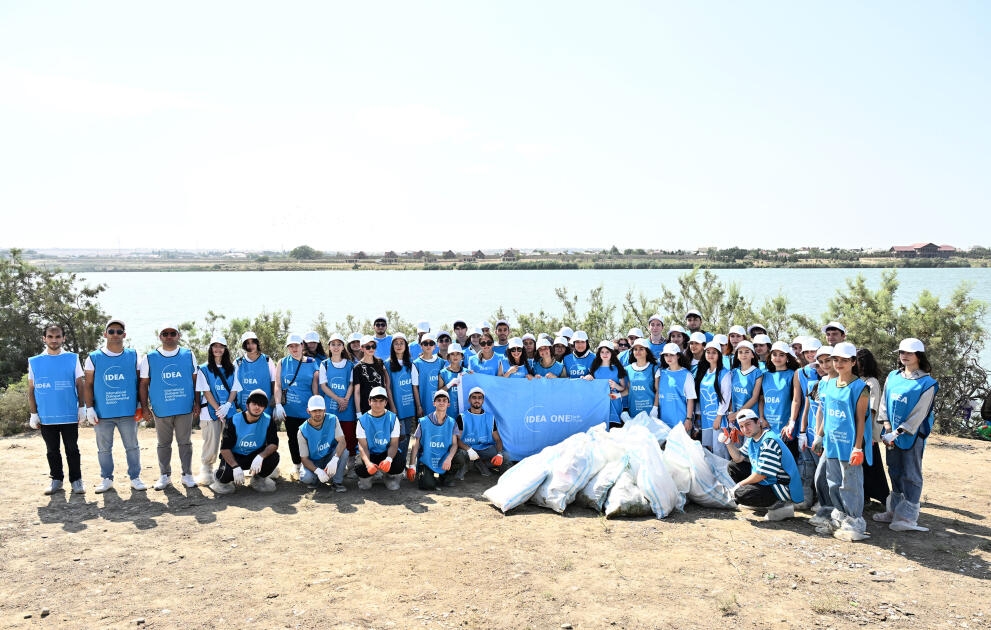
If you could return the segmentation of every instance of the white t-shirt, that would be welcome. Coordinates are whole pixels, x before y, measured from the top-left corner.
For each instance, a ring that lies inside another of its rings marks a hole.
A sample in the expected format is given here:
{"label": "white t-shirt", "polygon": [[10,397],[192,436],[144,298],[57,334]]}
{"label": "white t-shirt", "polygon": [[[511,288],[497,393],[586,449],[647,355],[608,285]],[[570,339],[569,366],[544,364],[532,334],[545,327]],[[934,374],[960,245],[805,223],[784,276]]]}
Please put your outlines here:
{"label": "white t-shirt", "polygon": [[[322,361],[319,370],[319,384],[325,385],[328,383],[326,367]],[[343,368],[347,363],[346,358],[336,362],[331,361],[331,365],[335,368]]]}
{"label": "white t-shirt", "polygon": [[[301,429],[297,433],[296,439],[301,453],[308,456],[309,450],[308,442],[304,436]],[[345,442],[345,437],[339,421],[335,429],[335,439],[339,444]]]}
{"label": "white t-shirt", "polygon": [[[651,363],[645,363],[643,367],[639,367],[634,363],[629,364],[631,365],[625,366],[627,370],[631,369],[638,372],[642,372],[651,367]],[[661,369],[658,367],[655,372],[654,380],[656,381],[659,380]]]}
{"label": "white t-shirt", "polygon": [[[82,368],[77,361],[76,366],[74,378],[81,378],[84,376]],[[32,370],[29,361],[28,366],[28,377],[29,381],[33,381],[34,379]],[[64,348],[60,348],[59,352],[55,355],[50,356],[55,356],[63,354],[67,352]],[[46,349],[46,355],[47,353],[47,347]]]}
{"label": "white t-shirt", "polygon": [[[203,371],[197,368],[196,373],[195,392],[203,392],[211,390]],[[235,370],[232,376],[228,382],[233,393],[239,392],[243,389],[238,377],[237,367],[235,365]],[[204,404],[201,408],[200,415],[200,420],[212,420],[209,411],[209,405]],[[215,400],[219,405],[227,402],[228,397],[224,396],[222,400]]]}
{"label": "white t-shirt", "polygon": [[[367,438],[361,422],[356,422],[356,438],[358,439]],[[400,437],[400,430],[398,418],[394,422],[390,438],[396,438]]]}
{"label": "white t-shirt", "polygon": [[[140,378],[149,378],[149,366],[147,356],[146,354],[140,358],[139,365]],[[174,351],[166,351],[161,347],[156,350],[163,356],[168,357],[176,356],[179,352],[180,348],[177,347]],[[194,374],[198,368],[194,354],[190,352],[191,364]]]}

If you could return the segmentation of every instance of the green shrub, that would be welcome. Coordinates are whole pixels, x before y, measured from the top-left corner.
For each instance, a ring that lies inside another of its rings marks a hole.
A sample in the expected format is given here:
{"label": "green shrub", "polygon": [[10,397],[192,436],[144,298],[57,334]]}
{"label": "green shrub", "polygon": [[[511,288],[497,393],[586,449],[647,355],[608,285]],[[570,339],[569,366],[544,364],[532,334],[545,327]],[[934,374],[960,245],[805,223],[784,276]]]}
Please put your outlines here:
{"label": "green shrub", "polygon": [[25,431],[28,427],[28,422],[30,415],[27,392],[28,388],[27,375],[25,374],[20,381],[11,384],[5,389],[0,392],[0,436],[6,436],[15,434]]}

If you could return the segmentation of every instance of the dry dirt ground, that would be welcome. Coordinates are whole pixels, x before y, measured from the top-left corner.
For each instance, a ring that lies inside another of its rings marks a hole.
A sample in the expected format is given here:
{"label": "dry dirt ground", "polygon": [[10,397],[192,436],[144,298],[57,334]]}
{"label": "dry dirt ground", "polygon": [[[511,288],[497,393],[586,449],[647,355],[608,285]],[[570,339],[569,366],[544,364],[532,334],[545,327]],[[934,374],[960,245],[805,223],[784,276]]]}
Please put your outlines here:
{"label": "dry dirt ground", "polygon": [[[380,485],[361,493],[350,480],[346,495],[281,480],[275,494],[263,495],[243,487],[234,495],[216,497],[207,489],[132,492],[121,474],[114,493],[93,494],[98,475],[93,429],[80,430],[87,495],[42,496],[48,470],[38,433],[0,440],[4,485],[0,498],[0,625],[7,627],[89,628],[119,627],[310,628],[581,628],[848,627],[870,625],[891,628],[988,627],[991,620],[991,489],[991,443],[933,438],[926,453],[922,524],[933,529],[929,534],[896,533],[870,522],[871,540],[850,544],[815,534],[804,518],[778,523],[765,523],[751,512],[704,509],[693,505],[667,519],[608,520],[574,506],[562,515],[528,505],[504,516],[480,496],[489,484],[475,473],[457,487],[427,494],[407,485],[393,494]],[[154,430],[140,430],[143,479],[150,486],[157,476]],[[119,440],[115,449],[118,473],[125,467]],[[196,458],[201,437],[195,432]]]}

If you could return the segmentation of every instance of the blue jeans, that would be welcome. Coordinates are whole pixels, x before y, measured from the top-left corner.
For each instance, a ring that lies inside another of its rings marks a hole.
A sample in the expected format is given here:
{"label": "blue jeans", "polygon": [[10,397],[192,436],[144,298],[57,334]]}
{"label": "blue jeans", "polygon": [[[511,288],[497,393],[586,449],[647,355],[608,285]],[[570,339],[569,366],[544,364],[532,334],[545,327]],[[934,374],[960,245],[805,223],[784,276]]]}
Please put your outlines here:
{"label": "blue jeans", "polygon": [[[332,479],[335,484],[342,484],[346,468],[347,458],[347,451],[342,455],[338,463],[337,469]],[[300,476],[300,481],[305,484],[314,484],[319,482],[319,479],[315,473],[304,468]],[[323,468],[327,466],[334,455],[334,451],[331,451],[321,459],[311,461],[317,468]]]}
{"label": "blue jeans", "polygon": [[816,473],[816,489],[819,499],[820,509],[816,514],[828,516],[834,508],[853,518],[861,518],[863,514],[864,499],[863,482],[863,466],[851,466],[849,463],[836,458],[829,458],[824,455],[820,457]]}
{"label": "blue jeans", "polygon": [[[902,450],[896,446],[887,450],[887,465],[892,487],[890,509],[897,514],[911,517],[913,514],[917,518],[919,504],[921,499],[922,483],[922,461],[925,445],[925,439],[919,437],[910,449]],[[904,502],[908,502],[909,506],[900,506]]]}
{"label": "blue jeans", "polygon": [[130,479],[137,479],[140,474],[140,458],[137,434],[137,424],[132,416],[102,419],[94,427],[98,451],[98,460],[101,471],[101,478],[113,479],[114,462],[112,455],[112,447],[115,427],[119,431],[125,450],[127,465],[127,471]]}

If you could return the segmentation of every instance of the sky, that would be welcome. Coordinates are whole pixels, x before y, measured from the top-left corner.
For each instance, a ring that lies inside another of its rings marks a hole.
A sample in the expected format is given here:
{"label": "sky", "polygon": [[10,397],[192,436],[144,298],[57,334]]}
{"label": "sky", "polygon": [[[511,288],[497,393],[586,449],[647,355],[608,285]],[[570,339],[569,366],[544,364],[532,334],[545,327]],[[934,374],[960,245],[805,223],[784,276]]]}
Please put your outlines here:
{"label": "sky", "polygon": [[365,2],[10,2],[0,3],[0,247],[280,250],[306,244],[326,251],[592,247],[649,248],[838,246],[880,247],[928,240],[963,247],[991,244],[991,8],[988,2]]}

